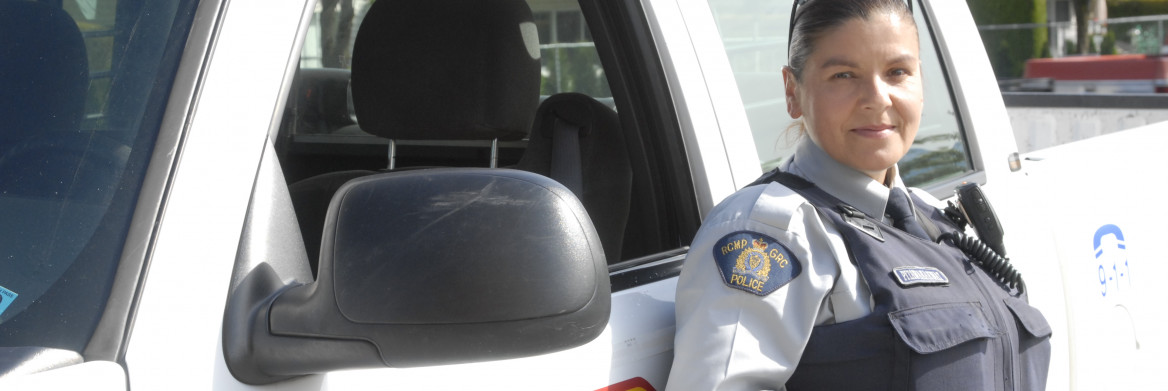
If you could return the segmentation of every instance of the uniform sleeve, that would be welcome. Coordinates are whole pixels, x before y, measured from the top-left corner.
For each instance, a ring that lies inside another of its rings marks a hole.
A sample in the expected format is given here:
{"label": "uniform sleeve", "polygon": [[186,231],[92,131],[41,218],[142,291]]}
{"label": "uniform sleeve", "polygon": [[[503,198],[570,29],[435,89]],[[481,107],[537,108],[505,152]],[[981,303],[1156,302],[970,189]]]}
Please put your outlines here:
{"label": "uniform sleeve", "polygon": [[[781,185],[775,183],[740,190],[713,210],[695,237],[678,282],[674,362],[667,385],[667,390],[779,390],[793,373],[838,271],[837,259],[830,247],[827,229],[814,208],[801,197]],[[790,262],[799,264],[801,271],[775,290],[763,294],[734,287],[731,279],[736,278],[720,265],[728,237],[732,243],[736,235],[772,238],[790,255]]]}

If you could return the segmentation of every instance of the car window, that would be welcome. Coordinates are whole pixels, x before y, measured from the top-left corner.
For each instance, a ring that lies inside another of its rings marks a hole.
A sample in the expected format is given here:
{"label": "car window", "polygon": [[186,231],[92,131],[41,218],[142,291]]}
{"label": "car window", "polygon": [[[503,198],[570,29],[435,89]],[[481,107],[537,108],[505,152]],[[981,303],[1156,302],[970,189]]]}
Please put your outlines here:
{"label": "car window", "polygon": [[546,96],[566,92],[578,92],[603,100],[610,100],[612,95],[591,35],[578,4],[572,1],[529,0],[541,40],[541,53],[542,71],[541,94]]}
{"label": "car window", "polygon": [[[321,0],[316,9],[301,52],[300,67],[302,78],[317,78],[324,80],[318,91],[322,95],[316,98],[319,105],[327,105],[348,110],[344,115],[335,115],[318,107],[303,107],[299,114],[301,122],[292,132],[303,134],[325,134],[366,135],[354,126],[357,120],[352,112],[351,93],[348,89],[348,72],[351,68],[353,47],[358,29],[372,2],[367,0]],[[577,2],[558,0],[528,0],[540,39],[541,73],[541,94],[544,98],[558,93],[573,92],[589,95],[615,108],[607,79],[590,32]]]}
{"label": "car window", "polygon": [[0,345],[52,347],[79,351],[85,346],[105,306],[147,164],[177,65],[177,57],[163,55],[184,45],[187,24],[190,16],[179,12],[181,1],[109,0],[67,0],[55,2],[0,2],[0,82],[6,86],[0,105],[0,181],[0,301]]}
{"label": "car window", "polygon": [[[791,0],[760,1],[750,0],[708,0],[714,16],[746,110],[762,168],[765,172],[778,166],[793,153],[797,138],[796,130],[787,131],[792,122],[786,111],[781,68],[787,64],[787,39],[791,7]],[[920,36],[922,69],[925,87],[925,102],[921,125],[914,144],[899,164],[904,181],[910,186],[923,187],[953,179],[973,170],[960,118],[937,50],[921,5],[917,4],[913,9]]]}
{"label": "car window", "polygon": [[[362,0],[325,0],[318,5],[304,41],[297,73],[290,89],[283,122],[273,141],[292,197],[311,262],[316,262],[319,220],[332,193],[331,187],[357,176],[386,171],[392,160],[394,171],[424,167],[488,167],[492,159],[497,159],[497,167],[531,169],[520,164],[533,142],[533,136],[515,140],[497,140],[497,149],[492,151],[492,140],[426,140],[416,137],[392,141],[363,131],[354,106],[351,73],[354,43],[363,23],[382,17],[366,18],[373,3]],[[540,85],[533,106],[558,94],[572,93],[585,95],[614,111],[606,123],[623,136],[609,139],[610,144],[588,149],[582,145],[582,165],[606,166],[626,158],[628,162],[616,166],[625,176],[611,175],[612,181],[586,184],[592,188],[621,187],[618,191],[634,193],[622,198],[622,207],[602,210],[609,205],[591,207],[587,196],[580,197],[597,225],[617,227],[611,230],[597,227],[602,237],[617,236],[623,223],[624,240],[609,238],[621,251],[611,250],[610,264],[681,247],[669,214],[663,212],[667,192],[657,190],[664,182],[653,170],[661,170],[645,142],[646,136],[616,111],[622,97],[615,96],[593,35],[579,2],[561,0],[527,0],[538,41]],[[628,156],[617,156],[619,150],[628,150]],[[309,188],[326,190],[311,194]],[[533,133],[538,126],[531,118]],[[321,204],[314,207],[303,206],[311,203]],[[530,170],[552,176],[535,168]],[[316,187],[321,181],[333,181]]]}

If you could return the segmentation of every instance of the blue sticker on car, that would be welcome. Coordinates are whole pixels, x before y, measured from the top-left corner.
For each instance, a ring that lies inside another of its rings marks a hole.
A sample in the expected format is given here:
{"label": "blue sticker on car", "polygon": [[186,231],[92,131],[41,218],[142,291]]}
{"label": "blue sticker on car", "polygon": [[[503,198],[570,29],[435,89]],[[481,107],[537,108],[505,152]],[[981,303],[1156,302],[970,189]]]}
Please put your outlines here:
{"label": "blue sticker on car", "polygon": [[773,238],[760,233],[747,231],[738,231],[725,236],[716,242],[713,251],[715,262],[725,283],[729,287],[761,296],[769,295],[801,274],[802,265],[789,249]]}
{"label": "blue sticker on car", "polygon": [[3,314],[8,307],[14,302],[18,295],[18,294],[0,285],[0,314]]}

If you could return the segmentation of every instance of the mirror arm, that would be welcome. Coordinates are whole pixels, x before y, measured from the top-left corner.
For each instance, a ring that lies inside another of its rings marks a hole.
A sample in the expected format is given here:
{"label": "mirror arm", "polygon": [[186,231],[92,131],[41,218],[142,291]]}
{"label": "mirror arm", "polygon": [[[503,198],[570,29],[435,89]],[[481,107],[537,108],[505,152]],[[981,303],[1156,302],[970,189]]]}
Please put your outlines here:
{"label": "mirror arm", "polygon": [[225,310],[223,330],[223,347],[228,369],[236,379],[251,385],[269,384],[299,376],[344,369],[383,367],[381,357],[376,347],[367,341],[273,335],[270,331],[270,310],[274,301],[279,297],[295,291],[307,290],[308,285],[284,285],[269,264],[259,264],[245,279],[231,296]]}

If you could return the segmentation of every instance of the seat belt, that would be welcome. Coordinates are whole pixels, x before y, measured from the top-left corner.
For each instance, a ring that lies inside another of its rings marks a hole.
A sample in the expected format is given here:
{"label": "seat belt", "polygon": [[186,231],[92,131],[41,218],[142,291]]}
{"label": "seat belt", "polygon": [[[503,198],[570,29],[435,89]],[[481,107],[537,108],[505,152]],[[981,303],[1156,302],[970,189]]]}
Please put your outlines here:
{"label": "seat belt", "polygon": [[580,144],[579,140],[582,128],[563,120],[559,116],[555,116],[553,131],[552,154],[550,173],[551,178],[559,182],[569,189],[578,197],[582,197],[583,188]]}

